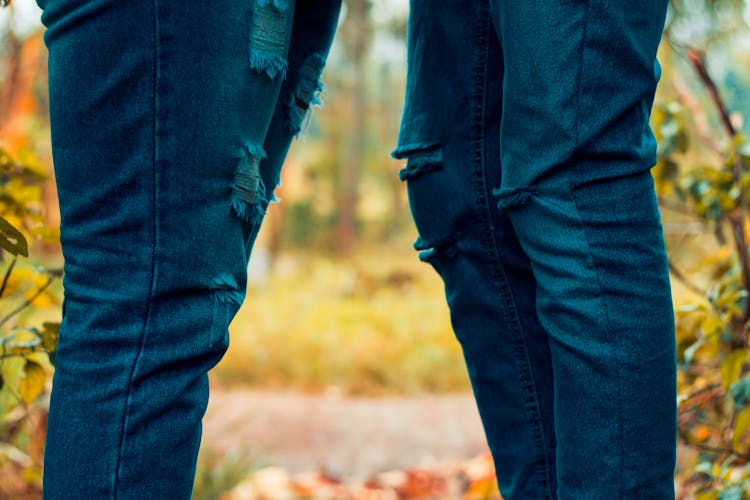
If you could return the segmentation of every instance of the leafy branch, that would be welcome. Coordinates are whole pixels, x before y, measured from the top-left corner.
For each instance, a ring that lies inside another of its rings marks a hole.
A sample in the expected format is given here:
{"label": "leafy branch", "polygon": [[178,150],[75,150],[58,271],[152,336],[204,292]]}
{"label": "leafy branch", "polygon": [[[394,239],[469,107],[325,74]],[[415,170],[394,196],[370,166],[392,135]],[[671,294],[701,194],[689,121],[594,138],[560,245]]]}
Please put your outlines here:
{"label": "leafy branch", "polygon": [[[708,70],[706,53],[689,44],[678,42],[667,31],[665,38],[675,55],[685,62],[689,75],[694,75],[695,94],[679,75],[672,77],[673,100],[659,108],[656,117],[656,133],[661,134],[659,156],[663,196],[659,200],[673,204],[681,217],[697,217],[713,235],[715,243],[702,239],[696,241],[698,252],[708,252],[697,261],[675,262],[675,255],[670,255],[669,266],[672,277],[706,301],[695,304],[685,304],[677,309],[677,332],[681,392],[678,409],[678,434],[684,446],[698,451],[702,457],[693,477],[686,484],[697,487],[698,498],[746,498],[734,495],[750,492],[750,441],[750,361],[748,329],[750,322],[750,264],[747,211],[750,207],[747,191],[750,187],[750,165],[742,155],[743,136],[715,79]],[[700,267],[701,279],[694,279],[689,263]]]}
{"label": "leafy branch", "polygon": [[[715,108],[719,115],[722,128],[729,140],[729,148],[728,155],[732,165],[733,179],[733,185],[736,189],[735,208],[727,213],[726,217],[731,227],[735,247],[741,268],[742,285],[744,289],[750,291],[750,262],[748,258],[748,243],[744,234],[745,222],[745,216],[742,209],[744,197],[743,168],[741,157],[736,149],[741,135],[732,122],[731,115],[727,106],[720,94],[716,83],[707,70],[704,53],[693,47],[689,47],[671,40],[667,34],[666,38],[675,49],[675,52],[684,56],[692,67],[709,96]],[[738,319],[738,323],[745,324],[750,320],[750,300],[746,300],[742,316]],[[742,345],[747,347],[747,338],[743,335]]]}

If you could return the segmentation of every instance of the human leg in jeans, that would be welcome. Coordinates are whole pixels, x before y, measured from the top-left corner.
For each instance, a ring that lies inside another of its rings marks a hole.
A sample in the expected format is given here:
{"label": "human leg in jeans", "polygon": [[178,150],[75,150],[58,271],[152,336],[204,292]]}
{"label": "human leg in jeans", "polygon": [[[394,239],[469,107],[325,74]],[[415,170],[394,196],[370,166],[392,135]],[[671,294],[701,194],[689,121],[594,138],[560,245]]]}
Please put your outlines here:
{"label": "human leg in jeans", "polygon": [[554,0],[501,0],[432,2],[413,0],[409,28],[409,67],[406,102],[396,157],[408,160],[400,175],[408,184],[410,203],[420,237],[415,245],[422,259],[431,263],[443,278],[454,330],[460,341],[496,468],[501,493],[508,499],[553,498],[567,499],[672,498],[676,439],[676,392],[674,326],[664,242],[649,168],[655,163],[655,141],[647,123],[659,72],[654,60],[665,16],[666,0]]}
{"label": "human leg in jeans", "polygon": [[320,87],[319,79],[336,24],[341,0],[324,0],[313,3],[275,0],[191,2],[168,0],[39,0],[47,32],[53,153],[61,212],[61,239],[65,263],[63,316],[50,407],[45,457],[44,496],[49,499],[152,498],[189,498],[208,394],[207,370],[220,360],[228,345],[227,326],[244,299],[247,263],[252,243],[278,179],[281,163],[305,113]]}

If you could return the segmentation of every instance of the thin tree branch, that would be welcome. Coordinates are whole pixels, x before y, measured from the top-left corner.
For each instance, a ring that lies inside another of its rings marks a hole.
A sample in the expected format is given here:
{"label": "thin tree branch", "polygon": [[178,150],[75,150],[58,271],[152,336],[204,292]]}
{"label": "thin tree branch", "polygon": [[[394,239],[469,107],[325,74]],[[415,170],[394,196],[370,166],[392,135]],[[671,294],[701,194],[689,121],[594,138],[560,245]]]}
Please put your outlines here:
{"label": "thin tree branch", "polygon": [[[744,216],[740,208],[728,215],[732,230],[736,249],[741,266],[742,274],[742,282],[744,290],[750,293],[750,266],[748,260],[748,247],[745,239],[744,228],[745,227]],[[750,300],[747,300],[741,320],[741,324],[747,323],[750,318]]]}
{"label": "thin tree branch", "polygon": [[737,134],[737,131],[733,124],[728,110],[723,100],[713,79],[709,74],[706,67],[704,55],[698,50],[694,48],[688,48],[686,56],[693,67],[704,86],[707,90],[720,116],[722,124],[728,136],[733,139]]}
{"label": "thin tree branch", "polygon": [[0,298],[4,294],[10,275],[17,261],[17,257],[15,256],[14,256],[4,276],[2,283],[2,285],[0,285]]}
{"label": "thin tree branch", "polygon": [[32,348],[28,348],[24,351],[15,353],[11,352],[3,352],[0,356],[0,362],[6,359],[15,358],[27,358],[31,354],[42,352],[47,352],[40,348],[34,347]]}
{"label": "thin tree branch", "polygon": [[720,384],[712,384],[700,390],[696,390],[694,393],[687,397],[680,406],[678,413],[682,415],[705,403],[716,399],[723,396],[725,392]]}
{"label": "thin tree branch", "polygon": [[673,276],[679,280],[684,286],[695,293],[705,297],[707,293],[704,289],[701,288],[693,282],[679,269],[676,266],[671,259],[668,259],[668,265],[669,269]]}
{"label": "thin tree branch", "polygon": [[[737,253],[741,264],[743,288],[750,293],[750,264],[748,260],[748,246],[744,232],[745,223],[742,208],[744,194],[741,189],[743,172],[743,166],[737,153],[735,139],[739,133],[732,122],[729,111],[718,90],[717,86],[707,70],[703,54],[695,48],[688,48],[686,56],[702,83],[707,90],[720,116],[723,127],[731,142],[730,146],[733,163],[734,179],[736,185],[740,190],[737,200],[737,209],[727,215],[731,225]],[[746,303],[741,322],[743,324],[750,320],[750,299]]]}
{"label": "thin tree branch", "polygon": [[706,115],[699,102],[679,75],[675,75],[672,79],[671,83],[679,99],[687,109],[703,141],[709,148],[713,152],[723,157],[723,151],[711,133]]}
{"label": "thin tree branch", "polygon": [[721,455],[733,455],[746,463],[750,461],[750,454],[743,453],[732,448],[724,448],[697,443],[684,439],[684,445],[701,450],[706,452],[713,453]]}
{"label": "thin tree branch", "polygon": [[14,316],[33,303],[33,301],[43,293],[51,284],[55,278],[54,276],[48,276],[46,283],[35,292],[33,296],[28,299],[22,304],[8,314],[0,320],[0,326],[2,326]]}

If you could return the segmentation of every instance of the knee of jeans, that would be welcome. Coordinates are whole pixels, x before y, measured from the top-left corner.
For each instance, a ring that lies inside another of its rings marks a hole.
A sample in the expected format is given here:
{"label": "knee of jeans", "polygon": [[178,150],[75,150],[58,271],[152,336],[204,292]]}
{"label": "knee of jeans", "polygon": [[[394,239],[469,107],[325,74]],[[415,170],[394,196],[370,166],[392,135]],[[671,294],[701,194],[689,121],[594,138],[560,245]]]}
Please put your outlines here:
{"label": "knee of jeans", "polygon": [[494,189],[492,194],[496,197],[498,209],[503,210],[511,209],[526,206],[538,192],[534,187],[527,186],[508,189],[502,188]]}
{"label": "knee of jeans", "polygon": [[406,183],[410,207],[419,236],[413,246],[419,253],[419,260],[431,264],[441,276],[446,263],[457,256],[461,244],[460,220],[464,211],[465,192],[461,193],[461,183],[453,177],[451,169],[445,169],[444,147],[438,143],[426,142],[400,146],[391,155],[397,159],[406,159],[407,163],[399,173],[399,178]]}
{"label": "knee of jeans", "polygon": [[214,313],[212,318],[214,335],[211,336],[209,348],[210,352],[224,353],[228,347],[229,343],[228,327],[244,301],[245,295],[244,289],[233,275],[228,273],[222,273],[213,278],[209,285],[213,302],[212,306]]}
{"label": "knee of jeans", "polygon": [[[271,79],[279,78],[285,79],[288,68],[288,54],[290,39],[292,12],[290,0],[255,0],[252,12],[252,20],[250,38],[250,54],[249,63],[251,68],[259,73],[264,73]],[[257,229],[263,219],[268,202],[267,191],[260,173],[260,164],[267,157],[263,147],[263,137],[257,137],[255,143],[245,145],[243,153],[237,159],[232,193],[231,210],[244,224],[246,237]]]}
{"label": "knee of jeans", "polygon": [[265,215],[265,211],[271,201],[278,201],[273,192],[280,182],[281,160],[292,137],[300,134],[312,106],[321,104],[320,94],[325,88],[320,79],[325,63],[325,56],[312,51],[299,68],[293,68],[294,77],[289,77],[296,82],[293,90],[288,91],[288,96],[278,102],[274,117],[274,121],[278,118],[281,129],[277,130],[272,122],[272,129],[265,139],[273,157],[268,159],[265,149],[257,144],[245,144],[243,153],[237,158],[231,207],[234,214],[248,225],[247,229],[250,234],[257,230]]}
{"label": "knee of jeans", "polygon": [[259,226],[265,214],[265,210],[268,204],[266,188],[260,174],[260,163],[266,156],[263,147],[249,144],[245,146],[243,154],[237,160],[232,193],[231,210],[239,219],[245,223],[249,232]]}
{"label": "knee of jeans", "polygon": [[320,79],[325,65],[325,57],[317,52],[313,52],[305,58],[299,69],[298,80],[294,89],[290,91],[286,100],[286,130],[295,137],[301,133],[308,118],[312,106],[322,106],[322,101],[319,94],[326,88]]}
{"label": "knee of jeans", "polygon": [[291,10],[288,0],[255,0],[250,40],[250,66],[258,72],[264,72],[272,79],[278,77],[285,78],[288,67],[287,53],[289,49]]}
{"label": "knee of jeans", "polygon": [[212,279],[210,286],[215,300],[219,303],[230,305],[235,311],[239,308],[243,301],[245,296],[245,292],[241,288],[234,276],[227,273],[223,273]]}

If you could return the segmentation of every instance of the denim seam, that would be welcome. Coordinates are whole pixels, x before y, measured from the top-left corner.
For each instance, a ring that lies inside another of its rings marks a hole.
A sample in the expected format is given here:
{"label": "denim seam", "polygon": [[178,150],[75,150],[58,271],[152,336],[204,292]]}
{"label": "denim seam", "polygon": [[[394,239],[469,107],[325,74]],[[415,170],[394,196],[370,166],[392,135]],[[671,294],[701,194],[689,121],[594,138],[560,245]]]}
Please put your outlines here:
{"label": "denim seam", "polygon": [[586,46],[591,0],[586,0],[586,10],[584,14],[583,27],[579,51],[579,62],[576,89],[576,99],[574,121],[575,128],[573,149],[574,153],[579,144],[580,139],[579,122],[581,103],[581,92],[583,85],[583,65],[585,60]]}
{"label": "denim seam", "polygon": [[[580,131],[581,95],[584,80],[583,75],[587,49],[587,41],[589,33],[589,22],[592,0],[587,0],[581,43],[576,99],[575,120],[575,131],[573,153],[574,158],[580,143]],[[619,446],[620,451],[618,495],[621,499],[624,492],[624,467],[625,457],[623,411],[623,394],[620,364],[616,351],[615,351],[618,391],[618,399],[617,404],[619,415],[618,423],[620,439]],[[567,175],[567,184],[570,195],[574,204],[579,222],[586,238],[586,245],[589,258],[594,265],[594,270],[597,281],[599,300],[603,302],[602,279],[592,253],[588,233],[581,217],[577,198],[574,193],[572,177]],[[607,328],[607,332],[610,339],[614,339],[610,319],[603,307],[603,315]]]}
{"label": "denim seam", "polygon": [[507,323],[511,326],[516,362],[519,368],[522,390],[525,396],[525,406],[528,422],[532,430],[537,478],[537,486],[546,491],[548,498],[553,498],[550,488],[551,484],[544,433],[533,373],[523,332],[512,291],[503,267],[495,241],[490,209],[488,201],[489,197],[485,173],[486,168],[485,155],[485,134],[486,108],[488,44],[491,15],[488,2],[482,2],[479,16],[484,25],[477,30],[479,51],[474,76],[474,91],[472,95],[471,127],[472,141],[472,164],[476,166],[474,170],[474,184],[476,196],[475,211],[479,225],[483,229],[481,241],[489,261],[494,263],[492,278],[501,299],[503,314]]}
{"label": "denim seam", "polygon": [[159,0],[152,0],[153,16],[153,55],[152,72],[153,76],[152,95],[153,114],[152,127],[152,215],[152,222],[151,233],[152,237],[151,254],[150,279],[149,290],[140,335],[139,347],[134,358],[128,381],[128,387],[121,425],[121,432],[112,485],[112,496],[113,500],[117,499],[118,482],[123,464],[122,457],[124,452],[126,431],[128,423],[128,418],[133,389],[133,383],[139,362],[145,347],[146,329],[151,313],[151,307],[156,285],[155,272],[157,232],[156,211],[157,181],[156,177],[158,157],[158,129],[159,119],[158,112],[159,108],[158,93],[160,62],[160,45]]}
{"label": "denim seam", "polygon": [[[615,338],[607,308],[603,306],[604,299],[602,282],[603,282],[600,272],[601,266],[598,266],[591,250],[591,245],[589,235],[580,213],[578,201],[572,188],[570,188],[570,196],[573,202],[575,208],[578,221],[585,237],[586,249],[589,259],[592,264],[596,278],[597,294],[601,306],[602,314],[606,327],[608,338],[613,342]],[[624,440],[623,394],[621,368],[621,363],[616,349],[614,349],[614,354],[617,377],[617,386],[618,396],[617,401],[618,415],[617,424],[619,428],[620,440],[620,460],[619,458],[620,467],[618,493],[618,498],[623,498],[624,488],[624,463],[625,459]]]}

